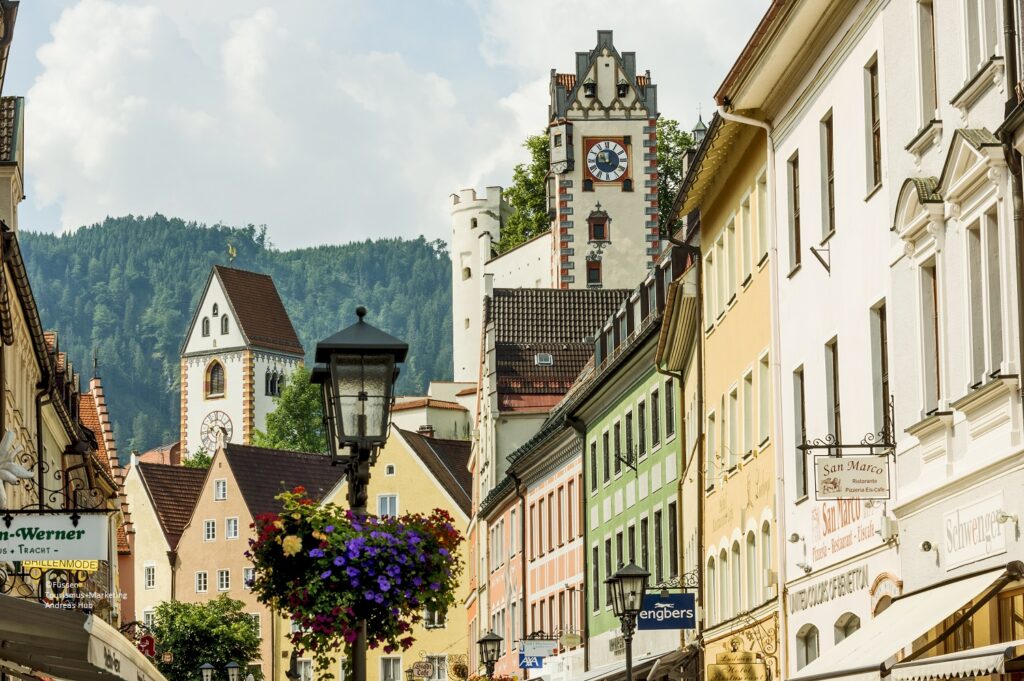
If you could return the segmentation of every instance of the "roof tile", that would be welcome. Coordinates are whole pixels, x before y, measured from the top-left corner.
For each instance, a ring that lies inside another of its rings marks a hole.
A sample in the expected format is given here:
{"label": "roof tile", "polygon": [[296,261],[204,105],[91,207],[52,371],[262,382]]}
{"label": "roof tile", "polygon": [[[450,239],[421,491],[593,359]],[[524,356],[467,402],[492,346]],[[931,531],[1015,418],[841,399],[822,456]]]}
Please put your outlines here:
{"label": "roof tile", "polygon": [[396,429],[421,459],[435,478],[450,495],[467,515],[471,515],[472,474],[468,467],[472,444],[466,440],[451,440],[429,437],[410,431]]}
{"label": "roof tile", "polygon": [[304,486],[310,498],[318,501],[334,487],[343,476],[344,468],[332,465],[331,457],[325,454],[286,451],[232,444],[226,444],[224,453],[250,513],[254,516],[265,513],[280,511],[280,503],[274,498],[281,492],[290,490],[297,486]]}
{"label": "roof tile", "polygon": [[264,348],[302,354],[304,351],[272,278],[268,275],[218,265],[214,268],[235,313],[237,322],[250,343]]}
{"label": "roof tile", "polygon": [[141,462],[137,464],[140,476],[147,490],[169,547],[175,548],[184,528],[188,523],[202,490],[207,470],[171,465]]}

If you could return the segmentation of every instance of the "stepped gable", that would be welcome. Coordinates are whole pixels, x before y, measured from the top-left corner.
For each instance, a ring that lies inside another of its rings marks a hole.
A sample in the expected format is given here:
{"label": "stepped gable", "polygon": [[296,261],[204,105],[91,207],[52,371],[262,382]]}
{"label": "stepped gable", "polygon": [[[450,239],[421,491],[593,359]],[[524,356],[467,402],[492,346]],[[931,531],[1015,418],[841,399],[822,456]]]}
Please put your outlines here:
{"label": "stepped gable", "polygon": [[202,491],[207,474],[207,470],[172,465],[137,462],[140,477],[155,511],[168,544],[172,549],[176,547],[182,533],[191,518],[194,509]]}
{"label": "stepped gable", "polygon": [[252,345],[274,350],[300,354],[304,351],[272,278],[268,275],[217,265],[213,270],[221,283],[242,333]]}
{"label": "stepped gable", "polygon": [[126,555],[131,551],[127,536],[132,531],[130,510],[125,497],[123,487],[125,471],[119,462],[115,438],[106,403],[105,394],[99,376],[90,380],[89,390],[79,396],[79,419],[81,424],[94,434],[97,446],[94,457],[101,467],[110,477],[117,487],[117,501],[124,521],[117,524],[117,544],[119,553]]}
{"label": "stepped gable", "polygon": [[[630,292],[624,289],[495,289],[487,302],[487,324],[493,324],[499,408],[503,410],[551,407],[568,391],[579,373],[593,353],[592,337],[602,325],[620,306]],[[539,353],[551,354],[551,365],[538,364],[537,357]]]}
{"label": "stepped gable", "polygon": [[420,458],[434,477],[467,515],[471,515],[472,474],[468,467],[472,443],[466,440],[452,440],[428,437],[418,433],[395,428]]}
{"label": "stepped gable", "polygon": [[274,497],[280,493],[301,486],[305,488],[308,496],[315,501],[320,500],[338,484],[344,473],[344,467],[332,465],[330,456],[323,454],[279,450],[233,444],[228,443],[224,449],[224,453],[246,505],[253,516],[280,511],[280,504]]}

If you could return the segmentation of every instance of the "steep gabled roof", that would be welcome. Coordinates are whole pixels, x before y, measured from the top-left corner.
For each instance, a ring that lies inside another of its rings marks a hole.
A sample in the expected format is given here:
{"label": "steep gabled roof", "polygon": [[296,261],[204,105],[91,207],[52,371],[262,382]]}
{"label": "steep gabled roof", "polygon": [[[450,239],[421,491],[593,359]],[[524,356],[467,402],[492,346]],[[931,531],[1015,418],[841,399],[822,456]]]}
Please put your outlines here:
{"label": "steep gabled roof", "polygon": [[395,429],[424,463],[433,476],[447,493],[455,500],[461,510],[469,516],[471,512],[472,473],[467,469],[472,446],[470,441],[443,439],[423,436],[416,432]]}
{"label": "steep gabled roof", "polygon": [[140,478],[149,497],[168,544],[172,549],[176,548],[184,528],[188,523],[201,493],[207,474],[207,470],[162,464],[141,462],[136,464]]}
{"label": "steep gabled roof", "polygon": [[322,454],[277,450],[233,444],[226,444],[224,453],[248,509],[254,517],[260,514],[280,511],[280,505],[274,496],[302,485],[311,499],[318,501],[332,489],[343,476],[344,468],[332,465],[330,456]]}
{"label": "steep gabled roof", "polygon": [[[486,302],[486,322],[494,326],[497,385],[500,408],[542,408],[551,406],[570,389],[576,377],[592,354],[593,346],[588,340],[619,307],[630,292],[622,289],[495,289]],[[551,365],[538,364],[535,357],[539,352],[552,355]]]}
{"label": "steep gabled roof", "polygon": [[213,269],[222,285],[242,332],[251,344],[269,349],[300,353],[304,351],[273,281],[269,275],[231,268],[217,265]]}

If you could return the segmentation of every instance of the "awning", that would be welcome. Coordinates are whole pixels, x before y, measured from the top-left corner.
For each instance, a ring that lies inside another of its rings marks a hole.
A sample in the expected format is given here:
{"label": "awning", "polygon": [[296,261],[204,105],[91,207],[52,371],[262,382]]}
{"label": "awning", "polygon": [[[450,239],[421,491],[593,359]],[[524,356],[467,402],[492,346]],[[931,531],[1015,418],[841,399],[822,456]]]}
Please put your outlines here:
{"label": "awning", "polygon": [[698,335],[698,313],[696,267],[691,265],[683,274],[680,279],[669,284],[665,307],[665,314],[660,331],[655,361],[658,366],[670,371],[685,371],[695,348]]}
{"label": "awning", "polygon": [[1019,659],[1024,655],[1024,639],[1011,642],[996,644],[929,658],[925,658],[894,665],[891,674],[891,681],[927,681],[939,679],[954,679],[1012,672],[1024,670],[1024,660]]}
{"label": "awning", "polygon": [[686,678],[696,679],[700,676],[696,669],[692,669],[689,675],[684,666],[692,666],[696,661],[695,659],[699,653],[699,647],[692,644],[686,647],[675,650],[660,657],[655,663],[648,674],[648,681],[660,681],[664,679],[671,681],[680,681]]}
{"label": "awning", "polygon": [[[613,681],[617,679],[625,677],[625,662],[619,662],[592,670],[580,678],[579,681]],[[654,654],[633,660],[633,671],[634,677],[640,674],[645,674],[664,653]]]}
{"label": "awning", "polygon": [[790,681],[814,681],[837,678],[866,681],[886,675],[895,662],[894,656],[965,605],[983,595],[986,601],[1011,579],[1020,578],[1019,563],[1012,563],[1008,566],[977,573],[921,590],[896,598],[887,609],[868,622],[828,653],[818,658],[790,677]]}
{"label": "awning", "polygon": [[13,664],[21,668],[20,676],[43,674],[72,681],[166,681],[154,665],[120,632],[95,616],[72,610],[49,608],[35,602],[8,596],[0,596],[0,660],[9,670]]}

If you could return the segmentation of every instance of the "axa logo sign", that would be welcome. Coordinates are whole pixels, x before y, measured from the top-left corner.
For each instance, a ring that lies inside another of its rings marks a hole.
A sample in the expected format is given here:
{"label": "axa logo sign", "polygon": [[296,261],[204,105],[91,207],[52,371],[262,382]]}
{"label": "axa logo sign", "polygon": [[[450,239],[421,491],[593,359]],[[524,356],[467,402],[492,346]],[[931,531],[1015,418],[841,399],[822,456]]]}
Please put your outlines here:
{"label": "axa logo sign", "polygon": [[695,594],[691,593],[679,593],[677,594],[666,594],[666,598],[656,594],[649,594],[644,597],[642,609],[638,617],[638,630],[665,630],[692,629],[696,628],[696,617]]}
{"label": "axa logo sign", "polygon": [[542,669],[544,658],[540,656],[528,655],[520,653],[519,658],[519,667],[522,669]]}

